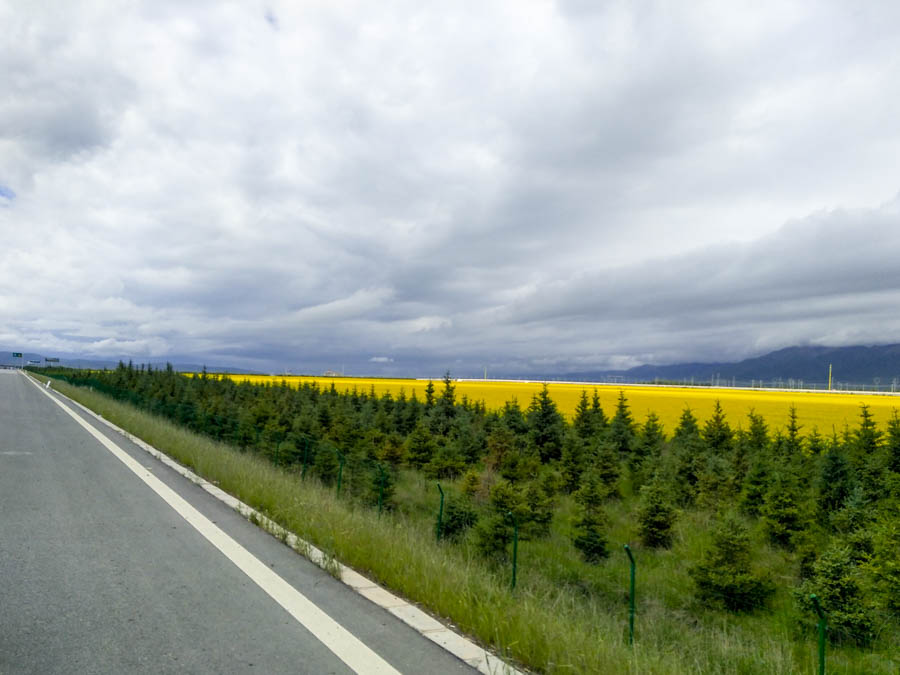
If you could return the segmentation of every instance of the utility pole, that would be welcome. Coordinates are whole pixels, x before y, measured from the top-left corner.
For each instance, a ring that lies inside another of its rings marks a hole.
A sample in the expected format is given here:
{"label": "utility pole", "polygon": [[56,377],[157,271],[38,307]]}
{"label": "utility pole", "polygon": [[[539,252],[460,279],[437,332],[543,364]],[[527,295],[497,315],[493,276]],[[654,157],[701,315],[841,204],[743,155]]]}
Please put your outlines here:
{"label": "utility pole", "polygon": [[828,388],[829,391],[833,390],[832,389],[832,364],[829,364]]}

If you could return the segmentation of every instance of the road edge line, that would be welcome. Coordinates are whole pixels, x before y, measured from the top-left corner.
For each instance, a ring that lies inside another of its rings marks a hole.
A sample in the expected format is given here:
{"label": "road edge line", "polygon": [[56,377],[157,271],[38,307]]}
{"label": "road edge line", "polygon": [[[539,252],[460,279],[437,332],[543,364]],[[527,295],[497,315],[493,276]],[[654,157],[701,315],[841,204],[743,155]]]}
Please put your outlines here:
{"label": "road edge line", "polygon": [[204,539],[223,555],[311,635],[354,672],[362,674],[401,675],[389,662],[305,595],[301,590],[283,578],[189,502],[172,487],[168,485],[106,434],[81,415],[61,397],[57,397],[33,382],[38,389],[88,433],[182,518]]}

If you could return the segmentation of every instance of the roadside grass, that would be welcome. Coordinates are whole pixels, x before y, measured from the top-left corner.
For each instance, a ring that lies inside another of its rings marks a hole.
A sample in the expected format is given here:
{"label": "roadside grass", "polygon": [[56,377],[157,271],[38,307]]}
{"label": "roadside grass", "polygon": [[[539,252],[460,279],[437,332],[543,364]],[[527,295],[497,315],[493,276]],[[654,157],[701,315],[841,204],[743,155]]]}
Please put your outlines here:
{"label": "roadside grass", "polygon": [[[509,590],[510,568],[490,565],[478,556],[469,537],[457,543],[435,542],[434,527],[439,497],[435,484],[410,471],[400,471],[396,487],[397,508],[380,516],[375,509],[343,496],[312,478],[301,479],[299,472],[276,467],[263,458],[211,440],[101,394],[55,380],[52,386],[167,454],[325,552],[437,615],[510,660],[541,673],[816,673],[816,647],[812,636],[796,634],[797,619],[788,587],[781,583],[769,611],[739,616],[697,605],[687,570],[708,543],[709,513],[688,511],[677,523],[673,549],[658,552],[642,549],[636,542],[635,499],[628,498],[608,504],[610,557],[594,567],[578,560],[568,537],[575,508],[570,498],[562,497],[549,538],[520,541],[518,586]],[[873,650],[828,648],[828,673],[900,673],[896,645],[900,643],[900,632],[892,625]],[[628,562],[620,547],[631,541],[638,564],[637,611],[634,648],[627,645],[627,604]],[[779,575],[792,575],[792,559],[762,543],[757,551],[760,565]],[[441,482],[446,492],[457,489],[454,481]]]}

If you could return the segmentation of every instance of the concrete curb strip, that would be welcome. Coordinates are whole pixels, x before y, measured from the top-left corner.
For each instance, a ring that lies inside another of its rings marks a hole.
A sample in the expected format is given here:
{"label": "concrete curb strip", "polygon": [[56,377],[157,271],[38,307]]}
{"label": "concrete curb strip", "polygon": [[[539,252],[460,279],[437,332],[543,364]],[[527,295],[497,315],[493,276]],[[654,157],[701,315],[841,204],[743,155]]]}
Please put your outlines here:
{"label": "concrete curb strip", "polygon": [[120,434],[149,454],[239,513],[275,536],[293,549],[333,575],[357,593],[387,611],[425,637],[485,675],[526,675],[524,673],[438,621],[430,615],[350,568],[337,561],[310,543],[298,537],[256,510],[204,479],[159,450],[132,434],[112,423],[80,403],[54,390],[55,394],[64,398],[84,412]]}

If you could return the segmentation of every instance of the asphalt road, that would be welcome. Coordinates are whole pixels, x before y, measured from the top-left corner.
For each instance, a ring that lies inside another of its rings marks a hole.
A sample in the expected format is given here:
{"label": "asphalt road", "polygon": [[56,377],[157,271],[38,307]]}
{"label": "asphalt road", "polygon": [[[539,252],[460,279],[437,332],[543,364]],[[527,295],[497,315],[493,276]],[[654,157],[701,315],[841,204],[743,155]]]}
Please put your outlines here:
{"label": "asphalt road", "polygon": [[[27,673],[350,673],[354,672],[467,673],[476,672],[383,610],[366,600],[117,434],[78,413],[218,529],[250,554],[251,564],[268,568],[326,613],[340,628],[301,623],[221,550],[110,451],[18,372],[0,370],[0,675]],[[350,637],[343,640],[355,655],[338,654],[313,634],[343,629]]]}

